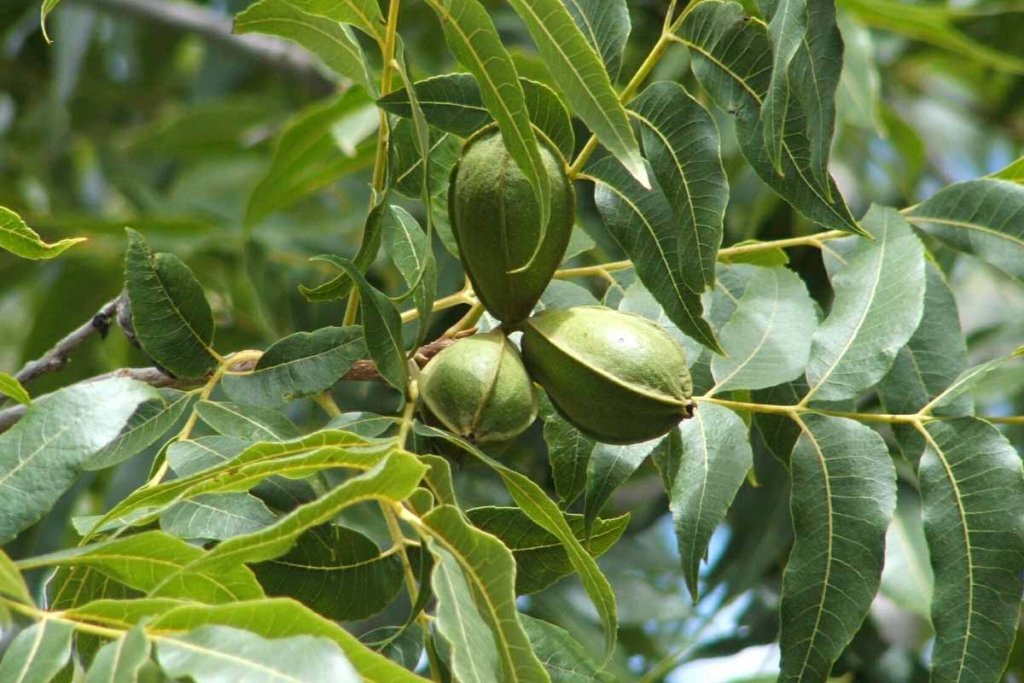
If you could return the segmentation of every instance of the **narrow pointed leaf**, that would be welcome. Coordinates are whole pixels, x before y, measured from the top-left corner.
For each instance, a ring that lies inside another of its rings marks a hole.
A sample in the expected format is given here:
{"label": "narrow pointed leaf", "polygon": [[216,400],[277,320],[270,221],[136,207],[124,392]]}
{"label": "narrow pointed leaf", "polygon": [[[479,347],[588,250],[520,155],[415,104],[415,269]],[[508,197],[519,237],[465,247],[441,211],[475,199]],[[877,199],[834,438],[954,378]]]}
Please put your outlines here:
{"label": "narrow pointed leaf", "polygon": [[477,0],[426,0],[439,18],[450,50],[475,78],[480,88],[482,101],[499,126],[505,146],[533,189],[538,202],[541,225],[546,226],[550,214],[551,190],[540,152],[536,136],[531,126],[524,93],[514,64],[501,39],[487,11]]}
{"label": "narrow pointed leaf", "polygon": [[732,316],[719,334],[726,355],[712,358],[711,369],[717,383],[714,392],[735,389],[760,389],[775,386],[798,378],[805,370],[811,347],[811,339],[817,327],[817,316],[813,302],[802,279],[786,268],[757,268],[756,273],[750,280]]}
{"label": "narrow pointed leaf", "polygon": [[814,335],[807,371],[807,379],[811,395],[818,400],[831,401],[853,398],[879,381],[889,371],[897,354],[915,332],[922,316],[925,286],[924,251],[920,242],[909,226],[895,210],[874,206],[864,218],[863,225],[873,234],[874,240],[860,239],[852,250],[842,258],[845,262],[831,279],[835,296],[831,311]]}
{"label": "narrow pointed leaf", "polygon": [[875,431],[852,420],[810,414],[803,418],[805,429],[795,447],[790,462],[791,484],[791,511],[796,539],[783,577],[781,612],[781,681],[819,681],[827,679],[832,666],[859,629],[878,590],[883,560],[885,534],[896,505],[895,471],[885,443]]}
{"label": "narrow pointed leaf", "polygon": [[[516,561],[516,594],[526,594],[538,592],[563,577],[571,574],[574,570],[563,545],[556,537],[529,519],[520,509],[513,507],[478,507],[466,511],[467,517],[477,528],[495,536],[512,551]],[[629,521],[629,514],[609,519],[597,519],[588,530],[581,515],[567,514],[566,519],[576,537],[586,544],[587,552],[598,558],[619,540]]]}
{"label": "narrow pointed leaf", "polygon": [[600,55],[609,76],[613,82],[619,75],[623,54],[631,28],[630,16],[626,0],[564,0],[565,5],[577,26],[592,46]]}
{"label": "narrow pointed leaf", "polygon": [[369,36],[379,41],[384,39],[384,30],[385,23],[377,0],[288,0],[288,2],[304,12],[329,19],[344,24],[349,24],[358,28]]}
{"label": "narrow pointed leaf", "polygon": [[530,519],[556,537],[564,546],[571,562],[601,619],[605,632],[606,657],[610,657],[615,647],[618,626],[617,609],[609,581],[601,571],[597,564],[573,533],[563,514],[558,507],[537,484],[527,477],[503,465],[470,444],[447,432],[443,432],[423,425],[416,425],[419,432],[451,443],[490,467],[501,476],[506,487],[513,499]]}
{"label": "narrow pointed leaf", "polygon": [[136,535],[123,537],[84,546],[79,546],[23,561],[25,567],[66,566],[78,566],[91,567],[121,583],[140,591],[149,592],[161,587],[163,591],[159,596],[197,600],[201,602],[215,603],[262,597],[263,592],[252,573],[246,567],[238,565],[216,572],[190,567],[191,563],[206,555],[206,551],[160,531],[147,531]]}
{"label": "narrow pointed leaf", "polygon": [[185,634],[159,637],[156,646],[157,658],[164,673],[173,678],[188,678],[196,683],[221,683],[232,680],[242,680],[253,683],[293,683],[297,681],[327,680],[339,683],[360,683],[360,678],[337,645],[328,639],[303,635],[279,639],[266,639],[247,631],[226,626],[203,626]]}
{"label": "narrow pointed leaf", "polygon": [[143,664],[149,659],[150,645],[145,633],[140,627],[135,627],[115,640],[101,647],[97,652],[85,677],[85,683],[136,683]]}
{"label": "narrow pointed leaf", "polygon": [[513,580],[514,562],[511,552],[495,538],[471,527],[457,508],[440,505],[422,518],[428,534],[428,546],[437,561],[433,572],[432,585],[439,600],[438,629],[451,646],[454,672],[460,681],[483,683],[498,680],[527,683],[549,681],[548,675],[532,650],[518,618]]}
{"label": "narrow pointed leaf", "polygon": [[[961,331],[957,306],[952,291],[938,267],[929,261],[926,265],[926,287],[922,318],[914,334],[904,347],[900,349],[889,372],[878,384],[878,392],[887,412],[897,414],[912,414],[917,412],[951,386],[965,369],[967,357],[966,345]],[[924,449],[924,439],[911,425],[892,425],[904,455],[914,462]],[[962,395],[941,412],[945,414],[965,415],[971,413],[972,407],[969,397]]]}
{"label": "narrow pointed leaf", "polygon": [[[274,212],[285,208],[323,188],[347,174],[372,164],[376,147],[375,138],[379,119],[372,101],[362,88],[355,87],[338,96],[312,105],[292,119],[278,136],[269,169],[250,195],[246,210],[245,224],[253,225]],[[333,134],[333,130],[345,130],[347,150],[341,147]]]}
{"label": "narrow pointed leaf", "polygon": [[566,630],[553,624],[521,614],[520,619],[534,650],[544,663],[553,683],[615,683],[615,677],[607,671],[602,671],[600,665],[594,661],[589,652]]}
{"label": "narrow pointed leaf", "polygon": [[168,389],[162,390],[159,398],[140,404],[116,439],[89,458],[85,466],[85,470],[99,470],[116,465],[134,456],[150,446],[167,433],[192,407],[195,399],[195,395]]}
{"label": "narrow pointed leaf", "polygon": [[[680,42],[689,48],[693,57],[691,66],[698,79],[720,109],[736,116],[736,130],[741,152],[763,181],[801,213],[813,221],[826,227],[862,233],[832,178],[817,179],[811,167],[826,150],[822,144],[815,147],[808,135],[808,115],[800,98],[790,97],[785,113],[785,126],[781,143],[781,173],[776,169],[766,147],[761,108],[770,86],[772,63],[771,43],[764,25],[746,16],[738,3],[707,0],[698,5],[689,13],[676,35]],[[820,117],[821,124],[827,123],[827,114]]]}
{"label": "narrow pointed leaf", "polygon": [[408,373],[401,331],[401,317],[396,307],[389,298],[370,284],[355,265],[347,259],[330,255],[323,255],[316,259],[330,263],[346,272],[356,284],[360,292],[364,335],[370,356],[376,362],[378,371],[387,382],[404,396],[408,379]]}
{"label": "narrow pointed leaf", "polygon": [[511,5],[524,22],[555,82],[569,103],[574,114],[584,121],[601,143],[618,159],[633,178],[644,188],[650,185],[648,171],[624,109],[613,87],[600,57],[581,32],[561,0],[510,0]]}
{"label": "narrow pointed leaf", "polygon": [[200,285],[188,267],[176,256],[166,253],[153,253],[139,232],[127,228],[129,243],[125,268],[125,281],[135,334],[146,353],[162,366],[177,376],[195,378],[203,376],[215,367],[217,360],[212,348],[214,324],[211,308]]}
{"label": "narrow pointed leaf", "polygon": [[584,514],[588,531],[603,507],[617,488],[628,480],[648,457],[665,447],[663,436],[653,440],[629,445],[596,444],[588,461],[587,470],[587,478],[584,496]]}
{"label": "narrow pointed leaf", "polygon": [[722,164],[718,129],[710,113],[681,86],[674,83],[661,82],[651,85],[630,104],[631,115],[641,123],[641,137],[646,155],[657,181],[673,209],[679,237],[680,256],[684,272],[694,274],[686,281],[691,289],[700,293],[714,285],[717,253],[722,240],[723,222],[729,195],[728,182]]}
{"label": "narrow pointed leaf", "polygon": [[561,506],[566,509],[582,494],[586,486],[588,464],[596,443],[582,434],[557,414],[551,406],[542,404],[543,432],[548,451],[548,458],[551,466],[555,489],[559,497]]}
{"label": "narrow pointed leaf", "polygon": [[74,630],[72,624],[62,621],[47,619],[31,625],[16,636],[7,648],[0,663],[0,679],[6,683],[48,683],[63,669],[71,654],[71,641]]}
{"label": "narrow pointed leaf", "polygon": [[257,531],[274,523],[277,519],[263,501],[247,493],[222,493],[201,495],[175,504],[160,516],[160,527],[164,532],[183,539],[214,540],[224,540],[232,537]]}
{"label": "narrow pointed leaf", "polygon": [[153,628],[172,630],[189,630],[205,625],[218,624],[246,630],[268,639],[277,639],[300,635],[314,636],[329,639],[339,646],[363,679],[369,683],[421,683],[425,680],[389,661],[364,645],[338,624],[322,617],[298,602],[284,598],[268,598],[222,605],[183,605],[164,611],[152,623]]}
{"label": "narrow pointed leaf", "polygon": [[703,404],[695,413],[694,418],[683,422],[677,432],[670,434],[665,448],[658,449],[655,459],[669,497],[669,506],[673,517],[683,572],[691,595],[696,604],[699,597],[698,579],[701,562],[705,557],[712,534],[724,517],[753,463],[748,428],[741,418],[729,409],[712,404]]}
{"label": "narrow pointed leaf", "polygon": [[655,181],[653,189],[646,190],[613,159],[605,158],[591,164],[586,173],[596,181],[595,200],[603,221],[613,236],[634,263],[637,275],[661,305],[670,319],[680,330],[713,350],[719,350],[719,345],[709,324],[702,318],[703,308],[692,270],[683,267],[682,245],[671,204]]}
{"label": "narrow pointed leaf", "polygon": [[142,383],[122,378],[110,379],[73,385],[37,399],[22,419],[0,437],[0,487],[4,492],[0,499],[0,542],[5,542],[41,518],[76,479],[89,459],[118,436],[139,404],[157,398],[156,390]]}
{"label": "narrow pointed leaf", "polygon": [[34,260],[50,259],[58,256],[68,248],[85,240],[85,238],[69,238],[50,244],[43,241],[37,233],[25,224],[18,214],[4,207],[0,207],[0,248],[22,258]]}
{"label": "narrow pointed leaf", "polygon": [[354,326],[321,328],[312,332],[298,332],[279,340],[266,350],[252,371],[245,374],[224,376],[222,385],[226,393],[236,402],[268,408],[276,408],[294,399],[315,394],[332,387],[352,366],[356,361],[368,357],[361,328]]}
{"label": "narrow pointed leaf", "polygon": [[293,423],[281,413],[270,409],[239,405],[229,402],[200,401],[196,406],[196,410],[202,420],[221,435],[237,437],[250,441],[282,441],[298,437],[300,433]]}
{"label": "narrow pointed leaf", "polygon": [[[366,273],[376,260],[382,241],[381,237],[383,220],[388,204],[389,192],[385,190],[369,213],[364,223],[361,242],[358,250],[352,261],[362,273]],[[319,285],[311,287],[301,284],[298,289],[309,301],[316,302],[332,301],[346,297],[352,290],[352,280],[345,271]]]}
{"label": "narrow pointed leaf", "polygon": [[974,418],[963,418],[947,422],[929,422],[923,429],[927,447],[918,467],[925,529],[936,584],[930,613],[937,637],[932,656],[932,680],[957,680],[983,683],[1000,681],[1015,639],[1022,586],[1020,567],[1024,565],[1024,482],[1019,455],[994,426]]}
{"label": "narrow pointed leaf", "polygon": [[[429,124],[460,137],[467,137],[492,121],[492,117],[483,101],[479,85],[473,75],[464,73],[453,73],[432,77],[416,82],[413,86],[419,104]],[[569,115],[556,93],[544,84],[525,78],[519,78],[531,122],[553,142],[566,158],[570,158],[574,150],[574,135]],[[378,100],[378,105],[390,113],[409,118],[413,115],[408,89],[399,89]]]}
{"label": "narrow pointed leaf", "polygon": [[420,226],[418,221],[402,207],[391,204],[383,222],[383,243],[410,290],[403,296],[411,298],[419,314],[418,321],[418,331],[413,348],[418,348],[426,338],[437,288],[437,267],[429,237]]}
{"label": "narrow pointed leaf", "polygon": [[305,12],[300,9],[303,0],[260,0],[235,16],[234,31],[239,34],[255,32],[277,36],[293,41],[315,55],[327,66],[335,72],[372,92],[375,86],[374,80],[366,67],[366,58],[361,47],[349,27],[337,21]]}
{"label": "narrow pointed leaf", "polygon": [[1000,179],[984,178],[950,185],[907,212],[907,219],[954,249],[973,255],[993,265],[1019,280],[1024,282],[1024,185]]}
{"label": "narrow pointed leaf", "polygon": [[769,159],[777,172],[782,173],[781,158],[790,95],[789,76],[790,65],[807,32],[807,10],[808,0],[761,0],[759,6],[769,19],[768,33],[772,46],[773,59],[769,89],[763,101],[761,113],[765,145]]}
{"label": "narrow pointed leaf", "polygon": [[268,595],[294,598],[323,616],[337,621],[356,621],[368,618],[385,608],[399,594],[403,584],[402,564],[397,553],[382,557],[380,549],[370,538],[355,530],[330,524],[311,529],[300,536],[291,550],[278,558],[254,565],[253,569]]}

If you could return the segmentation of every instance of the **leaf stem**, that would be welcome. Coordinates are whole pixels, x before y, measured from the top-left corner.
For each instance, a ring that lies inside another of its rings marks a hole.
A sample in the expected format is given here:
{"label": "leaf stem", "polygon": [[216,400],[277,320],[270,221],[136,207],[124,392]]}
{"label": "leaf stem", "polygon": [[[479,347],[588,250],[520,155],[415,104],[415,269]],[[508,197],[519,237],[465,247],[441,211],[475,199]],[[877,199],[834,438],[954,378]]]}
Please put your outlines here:
{"label": "leaf stem", "polygon": [[[390,93],[400,4],[400,0],[390,0],[384,39],[381,46],[382,64],[380,96]],[[370,205],[371,210],[379,193],[384,190],[386,183],[390,137],[390,132],[387,114],[382,108],[379,113],[379,127],[372,178],[372,193]],[[359,291],[354,286],[350,292],[342,325],[351,325],[355,322],[359,306]]]}
{"label": "leaf stem", "polygon": [[891,424],[909,424],[914,425],[937,419],[933,417],[917,414],[895,414],[848,412],[809,407],[803,404],[789,405],[778,405],[743,402],[703,396],[694,398],[695,401],[715,404],[732,409],[767,414],[781,415],[799,422],[800,414],[813,413],[827,416],[853,419],[858,421]]}
{"label": "leaf stem", "polygon": [[[850,236],[852,234],[838,229],[820,233],[798,237],[736,245],[720,249],[718,253],[718,259],[724,259],[774,249],[782,249],[803,246],[812,246],[820,249],[824,242]],[[629,260],[622,260],[587,266],[557,270],[553,277],[559,279],[568,279],[576,277],[595,276],[606,277],[608,273],[633,268],[633,262]]]}

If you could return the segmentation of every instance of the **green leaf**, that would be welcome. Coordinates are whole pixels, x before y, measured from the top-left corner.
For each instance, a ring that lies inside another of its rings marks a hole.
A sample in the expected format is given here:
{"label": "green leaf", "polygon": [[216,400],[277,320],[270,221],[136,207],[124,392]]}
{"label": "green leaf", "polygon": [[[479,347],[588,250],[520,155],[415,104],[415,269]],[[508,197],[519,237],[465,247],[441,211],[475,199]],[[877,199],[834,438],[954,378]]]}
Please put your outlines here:
{"label": "green leaf", "polygon": [[543,435],[548,448],[548,458],[551,466],[555,489],[563,508],[568,508],[585,490],[587,479],[586,475],[589,461],[596,443],[583,435],[571,425],[558,415],[545,396],[542,400],[541,416],[544,422]]}
{"label": "green leaf", "polygon": [[4,207],[0,207],[0,248],[22,258],[36,260],[49,259],[58,256],[68,248],[85,240],[85,238],[69,238],[50,244],[43,241],[35,231],[28,227],[18,214]]}
{"label": "green leaf", "polygon": [[860,628],[878,588],[883,560],[885,532],[896,505],[895,471],[883,439],[873,430],[852,420],[810,414],[803,417],[804,429],[791,458],[791,509],[796,539],[783,578],[781,613],[782,681],[825,680],[837,658]]}
{"label": "green leaf", "polygon": [[[516,594],[528,594],[538,592],[574,571],[563,544],[553,535],[535,523],[518,507],[476,507],[465,512],[473,526],[496,537],[511,550],[516,561]],[[609,519],[596,519],[589,532],[582,515],[566,514],[566,519],[577,539],[586,543],[587,551],[596,558],[602,555],[618,541],[629,522],[629,514]]]}
{"label": "green leaf", "polygon": [[842,0],[841,5],[855,15],[866,24],[931,44],[948,51],[959,54],[981,64],[1003,71],[1016,74],[1024,73],[1024,58],[996,50],[970,37],[955,26],[958,7],[944,4],[910,4],[893,0]]}
{"label": "green leaf", "polygon": [[706,402],[666,440],[666,446],[656,451],[655,460],[669,497],[669,505],[673,518],[684,576],[694,604],[699,600],[699,573],[701,561],[705,558],[712,534],[724,517],[753,463],[748,427],[741,418],[729,409]]}
{"label": "green leaf", "polygon": [[[316,103],[302,111],[288,123],[278,137],[270,167],[251,193],[246,210],[246,224],[251,226],[274,212],[287,207],[325,187],[347,174],[370,165],[374,158],[376,143],[374,134],[377,130],[378,120],[373,102],[362,88],[355,87],[336,97]],[[340,146],[334,134],[336,130],[345,132],[345,146]]]}
{"label": "green leaf", "polygon": [[659,82],[648,87],[630,105],[631,114],[641,123],[641,137],[645,152],[659,185],[672,206],[678,233],[679,253],[684,275],[690,274],[684,282],[692,290],[699,293],[714,285],[717,254],[722,240],[723,220],[729,196],[728,182],[722,164],[718,129],[710,113],[681,86],[675,83]]}
{"label": "green leaf", "polygon": [[[550,212],[550,186],[534,131],[531,127],[524,94],[514,63],[506,50],[488,13],[478,0],[426,0],[441,21],[446,40],[452,53],[474,76],[480,88],[482,101],[499,126],[505,146],[533,189],[540,208],[540,220],[545,232]],[[543,243],[543,233],[538,238],[538,246]]]}
{"label": "green leaf", "polygon": [[922,520],[920,500],[916,493],[901,489],[898,496],[896,513],[886,534],[885,558],[880,587],[880,594],[886,596],[902,609],[909,611],[926,620],[930,618],[929,610],[933,594],[934,577],[929,560],[929,553]]}
{"label": "green leaf", "polygon": [[[119,520],[134,524],[153,520],[155,515],[184,498],[201,494],[245,491],[274,475],[298,478],[308,476],[324,469],[346,467],[357,469],[369,469],[385,458],[387,452],[381,449],[354,451],[346,447],[367,445],[362,438],[350,433],[331,430],[325,430],[289,442],[265,442],[251,444],[232,458],[209,447],[207,438],[182,446],[188,449],[187,462],[192,466],[206,466],[202,470],[161,484],[136,490],[114,506],[97,524],[97,528],[108,522]],[[177,464],[177,443],[169,449],[168,457],[172,465]],[[210,465],[221,458],[228,458],[218,465]],[[143,512],[150,516],[134,517]],[[205,451],[205,456],[195,457]]]}
{"label": "green leaf", "polygon": [[612,81],[618,77],[624,52],[631,28],[630,16],[626,0],[565,0],[565,5],[577,26],[602,59],[605,69]]}
{"label": "green leaf", "polygon": [[184,605],[165,611],[150,624],[154,629],[187,630],[211,624],[219,624],[247,630],[270,640],[300,635],[315,636],[332,640],[339,646],[362,677],[369,683],[422,683],[423,679],[393,663],[369,649],[338,624],[322,617],[294,600],[282,598],[269,598],[259,600],[212,606],[202,605]]}
{"label": "green leaf", "polygon": [[437,288],[437,267],[429,237],[421,228],[417,220],[402,207],[390,204],[383,221],[383,243],[410,290],[403,297],[411,297],[419,314],[417,336],[413,348],[418,348],[426,338]]}
{"label": "green leaf", "polygon": [[[453,73],[440,75],[416,82],[413,87],[418,102],[429,124],[434,127],[460,137],[467,137],[492,121],[491,116],[484,104],[479,85],[471,74]],[[556,93],[544,84],[521,77],[519,81],[524,93],[525,103],[531,122],[553,142],[567,159],[574,151],[574,135],[569,115]],[[408,89],[398,89],[379,99],[377,104],[389,113],[408,118],[413,115]]]}
{"label": "green leaf", "polygon": [[22,561],[22,567],[29,568],[52,566],[80,566],[91,567],[125,585],[156,597],[182,598],[211,603],[220,603],[262,597],[264,593],[252,573],[245,566],[237,565],[212,571],[190,566],[193,562],[207,555],[206,551],[160,531],[147,531],[139,534],[67,549]]}
{"label": "green leaf", "polygon": [[[423,159],[414,142],[415,132],[412,121],[408,119],[392,120],[390,143],[391,165],[389,169],[392,187],[398,192],[410,198],[421,198],[423,190]],[[432,198],[432,204],[439,201],[446,191],[450,175],[461,154],[462,142],[457,136],[431,127],[431,142],[429,150],[429,177],[427,181],[432,188],[437,188],[436,197]],[[404,94],[405,91],[397,91],[391,94]],[[437,209],[432,206],[433,213],[437,214]]]}
{"label": "green leaf", "polygon": [[85,470],[99,470],[119,464],[132,457],[153,444],[170,430],[192,406],[196,395],[165,388],[158,398],[140,404],[130,418],[118,436],[106,446],[91,456],[85,464]]}
{"label": "green leaf", "polygon": [[577,538],[558,507],[537,484],[527,477],[501,464],[470,444],[451,434],[418,424],[416,428],[418,432],[434,438],[439,438],[458,447],[490,467],[499,474],[513,499],[530,519],[556,537],[564,546],[572,564],[601,619],[605,632],[606,657],[610,657],[614,649],[617,635],[617,617],[615,600],[608,580]]}
{"label": "green leaf", "polygon": [[764,135],[764,143],[773,166],[778,173],[782,174],[782,145],[785,131],[789,98],[791,94],[789,80],[790,65],[808,30],[808,0],[760,0],[759,7],[768,18],[768,34],[772,47],[773,59],[768,91],[762,102],[761,116]]}
{"label": "green leaf", "polygon": [[[898,414],[915,414],[952,385],[965,369],[967,357],[966,345],[961,331],[957,306],[952,292],[938,267],[929,261],[926,265],[926,287],[922,318],[914,334],[904,347],[900,349],[890,370],[877,385],[878,392],[887,412]],[[911,425],[893,425],[895,434],[905,457],[915,462],[924,448],[924,439]],[[965,415],[973,411],[970,398],[962,395],[960,399],[942,411],[945,414]]]}
{"label": "green leaf", "polygon": [[614,683],[616,679],[594,662],[587,650],[564,629],[550,623],[524,615],[520,615],[520,620],[534,650],[538,657],[542,660],[553,683]]}
{"label": "green leaf", "polygon": [[588,460],[586,486],[584,496],[584,515],[588,532],[603,507],[615,490],[632,476],[648,457],[665,447],[663,436],[649,441],[628,445],[596,444]]}
{"label": "green leaf", "polygon": [[400,313],[389,298],[370,284],[358,269],[356,265],[347,259],[331,255],[321,255],[316,260],[327,262],[343,270],[356,284],[360,292],[362,304],[363,330],[369,355],[376,362],[378,371],[387,382],[404,396],[408,379],[408,372],[401,332],[402,326]]}
{"label": "green leaf", "polygon": [[[388,192],[385,191],[370,211],[365,221],[362,233],[362,241],[353,261],[362,273],[366,273],[376,260],[381,244],[381,236],[383,219],[388,206]],[[351,292],[352,282],[347,273],[342,272],[330,280],[315,287],[310,287],[300,284],[298,289],[310,302],[324,302],[344,298]]]}
{"label": "green leaf", "polygon": [[513,581],[515,567],[512,553],[496,538],[471,527],[456,507],[438,506],[421,519],[427,535],[428,547],[437,560],[432,575],[433,591],[438,597],[437,629],[451,646],[452,668],[457,679],[465,683],[489,683],[496,680],[529,682],[549,680],[548,675],[532,650],[518,618]]}
{"label": "green leaf", "polygon": [[236,15],[234,22],[234,33],[241,34],[256,32],[277,36],[293,41],[317,57],[334,72],[373,92],[376,86],[374,78],[367,68],[366,56],[349,27],[337,21],[299,10],[302,0],[260,0]]}
{"label": "green leaf", "polygon": [[810,390],[808,395],[822,401],[833,401],[853,398],[882,379],[891,367],[898,352],[909,340],[918,326],[922,315],[925,286],[924,249],[911,228],[895,210],[874,206],[863,219],[863,225],[874,236],[873,240],[858,239],[853,249],[838,257],[842,267],[831,277],[835,296],[831,311],[814,335],[806,374]]}
{"label": "green leaf", "polygon": [[0,372],[0,396],[7,396],[24,405],[31,405],[31,398],[28,392],[16,378],[6,373]]}
{"label": "green leaf", "polygon": [[156,391],[147,385],[124,378],[112,378],[88,383],[76,384],[37,399],[21,420],[0,437],[0,486],[5,492],[0,498],[0,543],[6,542],[46,514],[75,480],[88,460],[117,437],[139,404],[157,397]]}
{"label": "green leaf", "polygon": [[963,416],[970,415],[973,411],[973,401],[960,400],[968,391],[986,377],[1006,364],[1020,358],[1024,353],[1024,345],[1008,356],[1001,356],[963,370],[950,385],[943,390],[921,410],[925,413],[933,413],[946,416]]}
{"label": "green leaf", "polygon": [[383,33],[384,21],[377,0],[288,0],[288,2],[304,12],[318,16],[324,17],[340,23],[351,24],[379,42],[383,41],[384,37]]}
{"label": "green leaf", "polygon": [[[785,110],[785,126],[781,143],[781,174],[777,170],[767,151],[760,112],[763,101],[769,91],[772,60],[771,44],[763,24],[744,15],[738,3],[706,0],[689,12],[675,37],[691,50],[693,72],[720,109],[736,116],[737,136],[744,156],[764,182],[809,219],[826,227],[861,233],[860,229],[831,177],[817,180],[812,166],[827,149],[818,144],[816,153],[808,135],[809,119],[800,98],[790,97]],[[827,116],[823,115],[816,119],[824,126]]]}
{"label": "green leaf", "polygon": [[214,322],[211,308],[200,285],[189,268],[176,255],[165,253],[153,253],[139,232],[126,228],[129,243],[125,266],[125,281],[134,330],[139,342],[150,357],[173,374],[182,377],[194,378],[203,377],[217,365],[217,357],[211,346],[214,334]]}
{"label": "green leaf", "polygon": [[805,371],[811,348],[811,340],[818,323],[814,304],[801,277],[784,268],[756,268],[729,322],[721,329],[720,338],[726,355],[713,357],[711,367],[717,385],[709,393],[737,389],[763,389],[796,379]]}
{"label": "green leaf", "polygon": [[243,374],[227,374],[222,381],[222,386],[230,398],[239,403],[267,408],[277,408],[294,399],[319,393],[331,387],[341,379],[357,360],[368,357],[361,328],[354,326],[321,328],[312,332],[298,332],[277,341],[265,351],[251,372]]}
{"label": "green leaf", "polygon": [[[225,541],[176,573],[201,572],[219,573],[242,564],[271,560],[287,553],[306,530],[330,522],[342,509],[366,500],[382,500],[388,502],[401,502],[409,496],[422,478],[426,468],[411,454],[399,451],[392,451],[375,466],[364,474],[351,478],[314,501],[301,506],[278,520],[272,525],[256,532],[235,537]],[[151,589],[152,595],[160,595],[179,581],[174,573],[162,578],[155,588]]]}
{"label": "green leaf", "polygon": [[204,401],[197,403],[196,411],[201,419],[215,431],[226,436],[232,436],[251,441],[282,441],[298,437],[299,431],[291,421],[281,413],[272,409],[224,402]]}
{"label": "green leaf", "polygon": [[1024,184],[1024,155],[997,172],[991,174],[987,177],[1005,180],[1019,184]]}
{"label": "green leaf", "polygon": [[46,619],[30,626],[17,635],[7,648],[0,666],[0,679],[6,683],[48,683],[63,669],[71,654],[71,642],[74,629],[70,623],[53,619]]}
{"label": "green leaf", "polygon": [[973,417],[944,422],[927,422],[922,431],[928,444],[918,469],[923,506],[924,525],[936,586],[930,613],[937,637],[932,654],[932,680],[968,680],[980,683],[1000,681],[1015,638],[1022,585],[1020,569],[1024,564],[1024,487],[1020,456],[994,426]]}
{"label": "green leaf", "polygon": [[106,644],[98,650],[85,677],[85,683],[136,683],[140,670],[145,662],[149,660],[150,646],[145,633],[138,625],[115,640]]}
{"label": "green leaf", "polygon": [[954,249],[973,255],[993,265],[1019,280],[1024,282],[1024,185],[999,179],[984,178],[949,185],[924,202],[908,210],[906,216],[909,221]]}
{"label": "green leaf", "polygon": [[183,539],[222,540],[257,531],[274,523],[277,518],[261,500],[247,493],[222,493],[201,495],[175,504],[160,516],[160,528],[166,533]]}
{"label": "green leaf", "polygon": [[300,536],[291,550],[278,558],[254,565],[253,569],[268,595],[292,597],[327,618],[340,621],[355,621],[369,618],[386,607],[401,591],[403,579],[402,563],[397,553],[382,557],[380,550],[372,540],[358,531],[330,524],[308,530]]}
{"label": "green leaf", "polygon": [[0,594],[14,598],[28,604],[34,604],[28,588],[19,570],[12,560],[0,548]]}
{"label": "green leaf", "polygon": [[595,202],[603,220],[609,231],[634,263],[636,274],[663,308],[671,321],[683,332],[717,352],[720,348],[710,325],[702,318],[703,308],[698,290],[694,288],[692,269],[683,267],[682,240],[676,225],[672,207],[656,181],[652,189],[646,190],[613,159],[604,158],[588,166],[586,173],[595,181]]}
{"label": "green leaf", "polygon": [[524,22],[556,84],[566,98],[574,114],[583,120],[597,138],[621,163],[638,184],[645,188],[651,186],[648,172],[626,113],[605,69],[600,57],[577,26],[561,0],[508,0],[510,4]]}
{"label": "green leaf", "polygon": [[185,634],[158,637],[156,645],[157,658],[164,673],[173,678],[189,678],[196,683],[221,683],[227,680],[242,680],[253,683],[293,683],[297,681],[325,680],[340,683],[360,683],[360,678],[338,646],[328,639],[303,635],[279,639],[266,639],[247,631],[226,626],[203,626]]}

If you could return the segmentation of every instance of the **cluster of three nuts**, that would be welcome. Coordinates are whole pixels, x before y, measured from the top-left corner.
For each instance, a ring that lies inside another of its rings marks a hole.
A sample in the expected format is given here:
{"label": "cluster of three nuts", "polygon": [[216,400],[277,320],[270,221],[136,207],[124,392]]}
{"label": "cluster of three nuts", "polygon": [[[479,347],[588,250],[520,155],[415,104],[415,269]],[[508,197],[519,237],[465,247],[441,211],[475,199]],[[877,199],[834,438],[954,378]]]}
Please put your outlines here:
{"label": "cluster of three nuts", "polygon": [[545,232],[540,229],[541,212],[531,186],[508,152],[498,131],[491,127],[470,138],[452,175],[449,191],[449,217],[465,270],[482,305],[507,328],[522,330],[522,357],[501,329],[467,338],[445,349],[427,364],[420,377],[420,395],[428,411],[452,432],[479,443],[507,442],[525,431],[537,417],[537,395],[533,382],[541,385],[560,414],[586,436],[605,443],[635,443],[665,434],[689,414],[692,388],[685,356],[681,346],[657,324],[640,317],[597,306],[551,309],[529,317],[563,258],[575,220],[575,194],[562,157],[545,141],[540,147],[551,190],[550,217]]}

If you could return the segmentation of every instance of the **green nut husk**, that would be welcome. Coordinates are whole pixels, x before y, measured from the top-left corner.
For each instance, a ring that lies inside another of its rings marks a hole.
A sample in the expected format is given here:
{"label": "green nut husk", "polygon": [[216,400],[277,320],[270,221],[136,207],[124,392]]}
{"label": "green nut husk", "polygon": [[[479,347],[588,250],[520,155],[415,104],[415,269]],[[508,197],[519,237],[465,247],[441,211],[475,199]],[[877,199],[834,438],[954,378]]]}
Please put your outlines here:
{"label": "green nut husk", "polygon": [[518,351],[501,332],[497,331],[475,335],[450,346],[433,358],[424,368],[419,377],[419,396],[429,412],[450,431],[480,445],[509,441],[524,432],[536,419],[538,406],[536,390],[526,371]]}
{"label": "green nut husk", "polygon": [[[540,211],[532,187],[508,152],[497,128],[492,126],[484,129],[469,139],[451,177],[449,191],[449,217],[464,268],[480,301],[491,315],[505,323],[516,323],[529,316],[563,258],[575,220],[575,193],[563,159],[545,140],[541,139],[541,155],[550,184],[551,194],[550,218],[539,251],[540,227]],[[530,261],[532,255],[534,261],[524,270],[514,273]]]}
{"label": "green nut husk", "polygon": [[523,323],[523,357],[530,376],[544,388],[560,414],[583,434],[597,441],[613,444],[639,443],[666,434],[683,419],[692,415],[692,383],[683,349],[665,330],[645,318],[598,306],[586,306],[563,310],[548,310]]}

